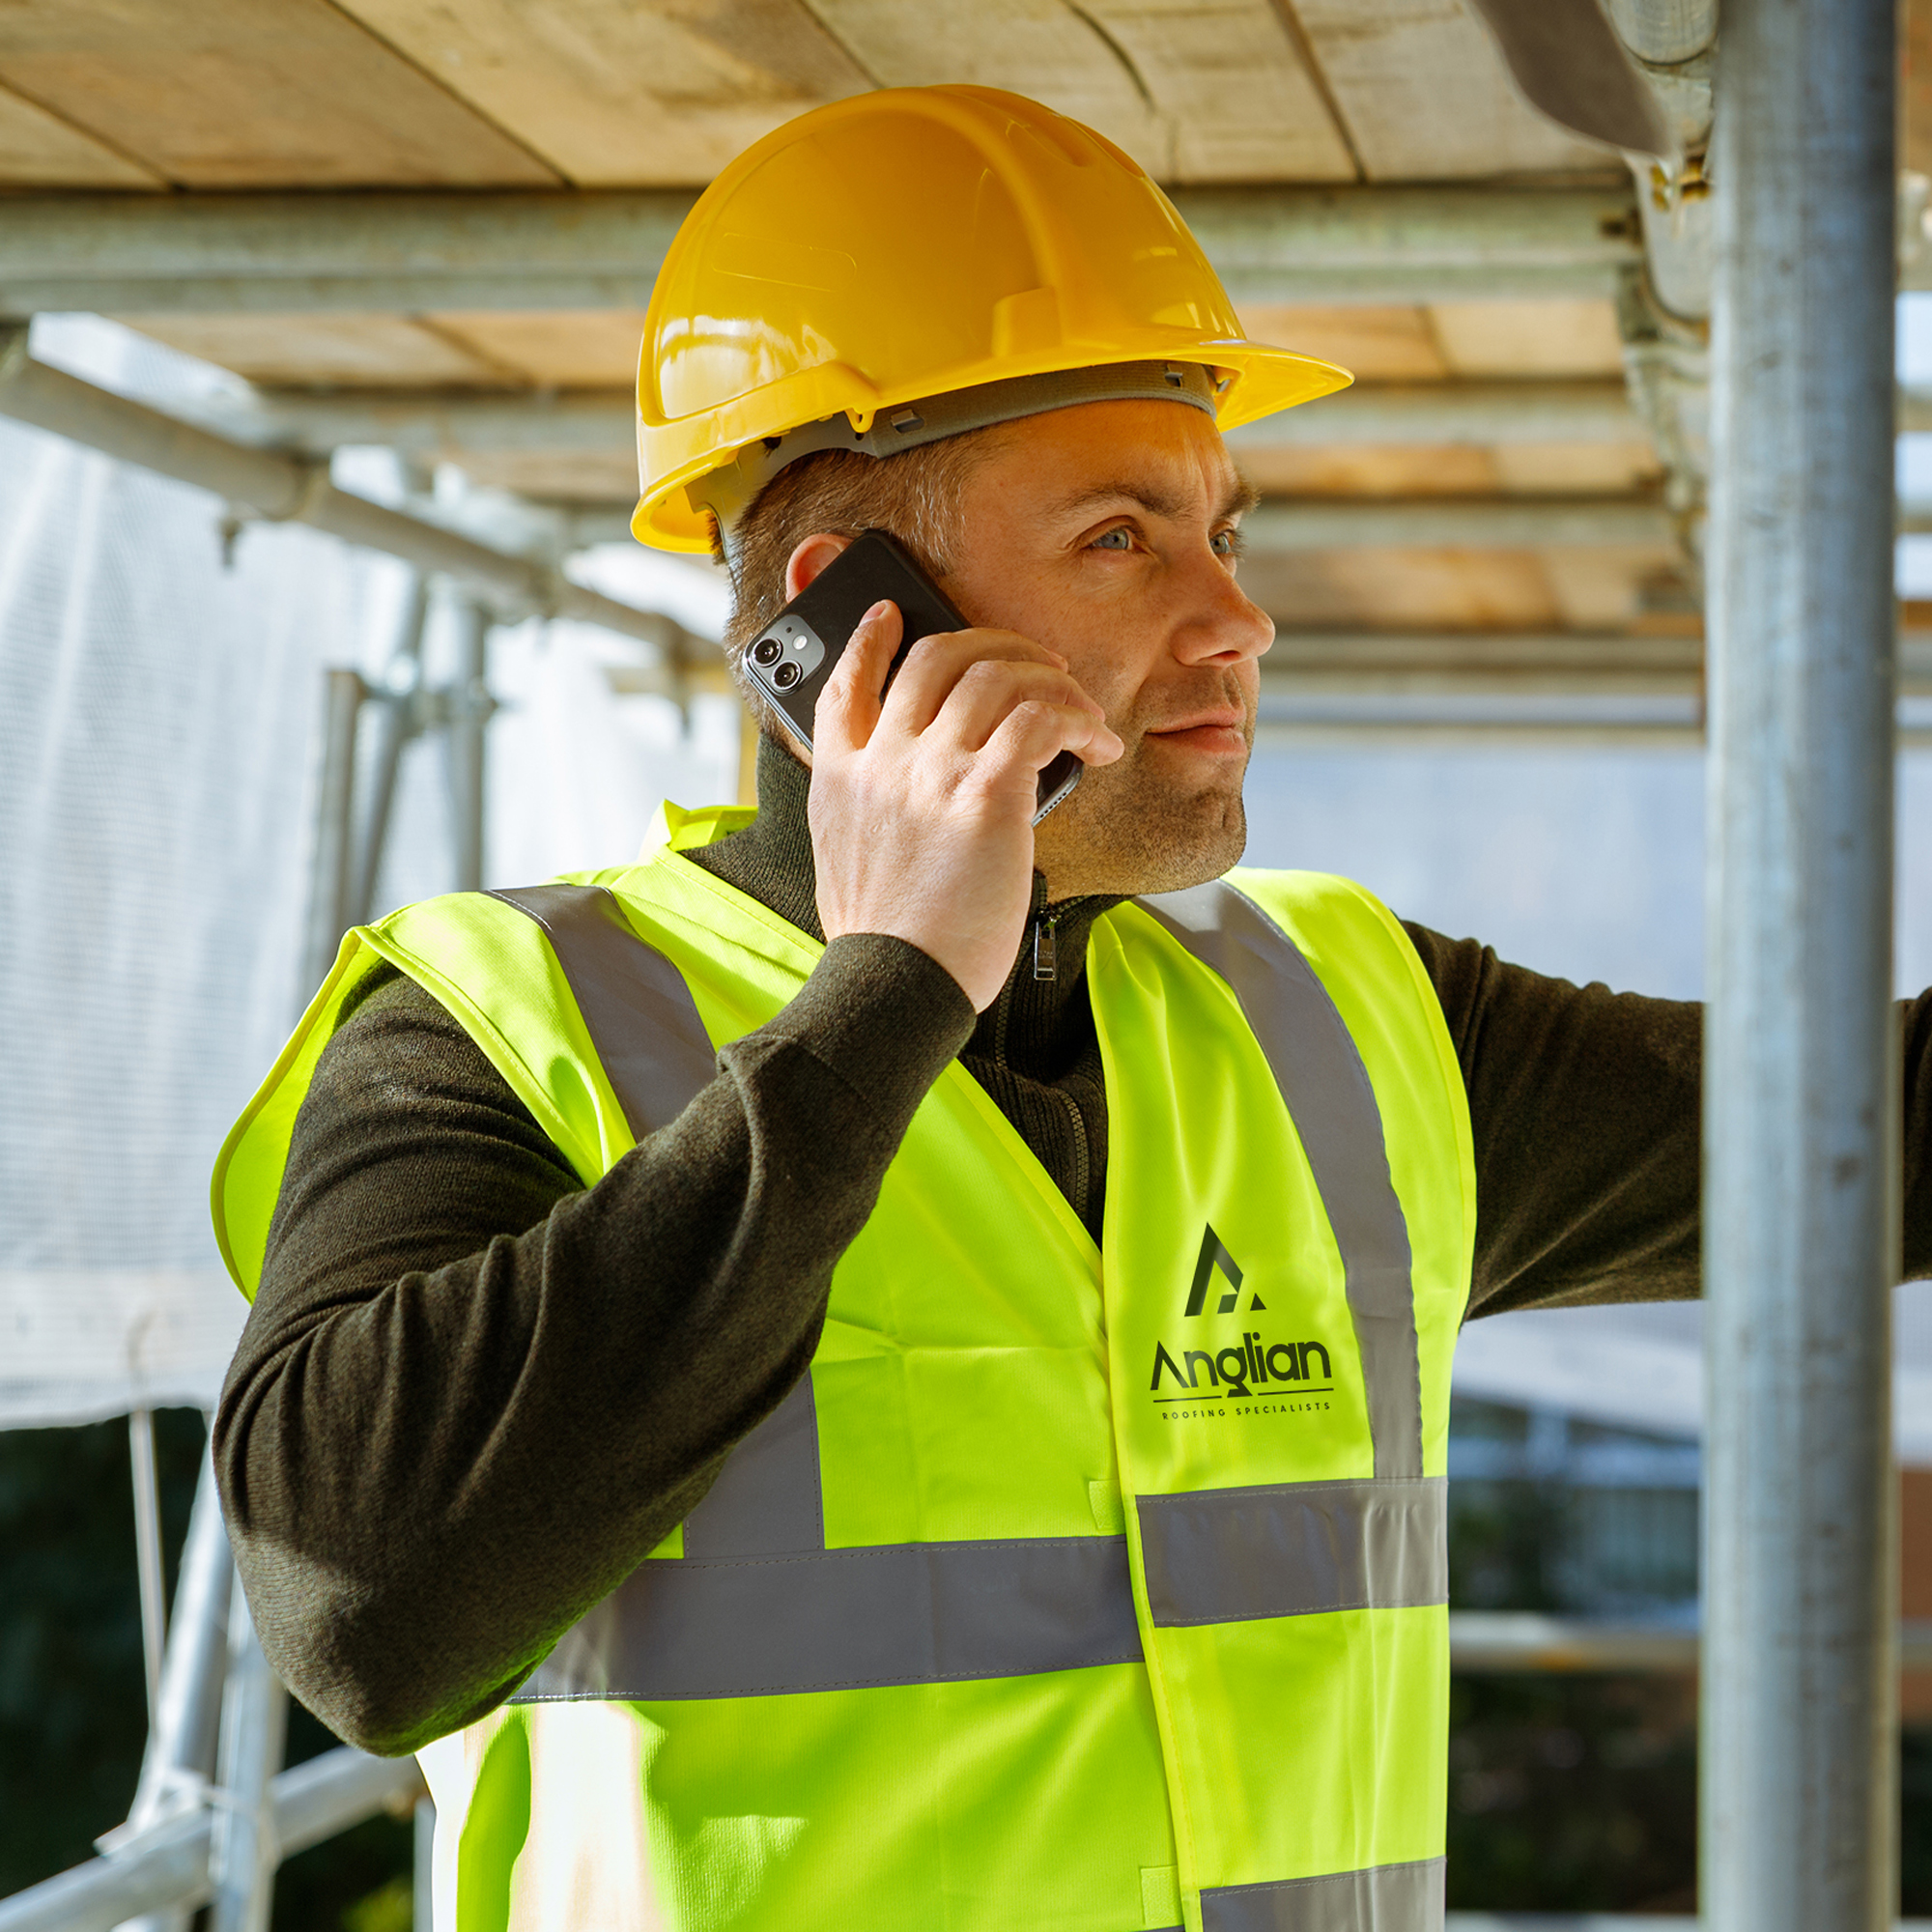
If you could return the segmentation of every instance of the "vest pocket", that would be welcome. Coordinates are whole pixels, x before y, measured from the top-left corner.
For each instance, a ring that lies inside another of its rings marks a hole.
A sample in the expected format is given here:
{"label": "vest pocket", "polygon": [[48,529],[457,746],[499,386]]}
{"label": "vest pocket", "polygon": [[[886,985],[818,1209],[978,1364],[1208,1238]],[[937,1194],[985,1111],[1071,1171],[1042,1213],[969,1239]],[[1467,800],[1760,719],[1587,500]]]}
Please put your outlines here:
{"label": "vest pocket", "polygon": [[1182,1914],[1177,1867],[1170,1865],[1140,1868],[1144,1927],[1162,1932],[1181,1925]]}
{"label": "vest pocket", "polygon": [[1108,1479],[1088,1479],[1088,1490],[1091,1513],[1096,1532],[1104,1536],[1120,1536],[1125,1533],[1124,1500],[1117,1484]]}

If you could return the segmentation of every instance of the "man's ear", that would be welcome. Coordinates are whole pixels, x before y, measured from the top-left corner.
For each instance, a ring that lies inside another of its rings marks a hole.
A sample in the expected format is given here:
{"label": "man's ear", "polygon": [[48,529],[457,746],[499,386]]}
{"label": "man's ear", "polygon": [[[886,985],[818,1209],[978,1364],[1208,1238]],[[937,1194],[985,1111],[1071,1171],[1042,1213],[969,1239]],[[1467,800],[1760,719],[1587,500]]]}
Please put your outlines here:
{"label": "man's ear", "polygon": [[796,547],[787,562],[785,578],[785,599],[788,604],[807,588],[853,540],[847,536],[821,532],[807,537]]}

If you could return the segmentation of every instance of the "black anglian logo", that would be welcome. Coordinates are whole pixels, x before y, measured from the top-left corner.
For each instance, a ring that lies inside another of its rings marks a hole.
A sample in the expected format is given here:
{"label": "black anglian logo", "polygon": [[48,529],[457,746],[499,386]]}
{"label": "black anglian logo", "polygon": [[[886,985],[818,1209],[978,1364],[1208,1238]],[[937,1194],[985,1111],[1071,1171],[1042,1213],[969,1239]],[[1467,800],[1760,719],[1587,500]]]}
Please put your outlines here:
{"label": "black anglian logo", "polygon": [[[1220,1295],[1216,1313],[1223,1315],[1236,1313],[1244,1273],[1209,1223],[1205,1231],[1184,1313],[1189,1319],[1203,1314],[1208,1289],[1217,1269],[1228,1284],[1227,1291]],[[1264,1305],[1257,1295],[1251,1295],[1249,1312],[1264,1312]]]}
{"label": "black anglian logo", "polygon": [[[1190,1391],[1197,1401],[1208,1390],[1240,1400],[1282,1384],[1281,1394],[1326,1393],[1332,1386],[1332,1368],[1328,1350],[1320,1339],[1269,1343],[1260,1331],[1243,1331],[1238,1345],[1212,1350],[1180,1348],[1178,1356],[1157,1339],[1150,1389],[1162,1398],[1163,1382],[1171,1378],[1175,1392],[1162,1399],[1172,1401]],[[1217,1274],[1224,1285],[1212,1313],[1218,1316],[1235,1315],[1240,1307],[1244,1272],[1210,1224],[1206,1227],[1182,1314],[1184,1320],[1207,1315],[1208,1294]],[[1246,1315],[1267,1312],[1259,1294],[1249,1290]]]}

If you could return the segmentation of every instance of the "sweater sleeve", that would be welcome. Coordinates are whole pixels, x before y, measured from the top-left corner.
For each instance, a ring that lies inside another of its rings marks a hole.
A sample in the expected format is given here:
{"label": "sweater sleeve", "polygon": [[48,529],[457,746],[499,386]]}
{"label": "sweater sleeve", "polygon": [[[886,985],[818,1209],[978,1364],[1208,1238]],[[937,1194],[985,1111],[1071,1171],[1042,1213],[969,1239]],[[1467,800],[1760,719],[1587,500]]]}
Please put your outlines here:
{"label": "sweater sleeve", "polygon": [[[1413,923],[1406,928],[1436,989],[1468,1093],[1477,1179],[1477,1235],[1470,1318],[1522,1308],[1695,1297],[1700,1292],[1701,1089],[1702,1011],[1700,1005],[1612,992],[1599,982],[1581,987],[1507,963],[1474,940],[1450,940]],[[1932,991],[1899,1008],[1903,1048],[1903,1259],[1908,1279],[1932,1274]]]}
{"label": "sweater sleeve", "polygon": [[803,991],[773,1023],[722,1051],[716,1077],[677,1120],[638,1146],[588,1191],[451,1014],[411,980],[388,975],[337,1028],[300,1110],[256,1299],[225,1384],[213,1433],[216,1463],[236,1555],[266,1652],[297,1695],[339,1735],[373,1751],[402,1753],[475,1719],[508,1695],[568,1627],[616,1586],[704,1493],[728,1449],[776,1406],[810,1362],[837,1261],[867,1220],[914,1109],[970,1034],[975,1014],[952,978],[915,948],[878,935],[835,941]]}

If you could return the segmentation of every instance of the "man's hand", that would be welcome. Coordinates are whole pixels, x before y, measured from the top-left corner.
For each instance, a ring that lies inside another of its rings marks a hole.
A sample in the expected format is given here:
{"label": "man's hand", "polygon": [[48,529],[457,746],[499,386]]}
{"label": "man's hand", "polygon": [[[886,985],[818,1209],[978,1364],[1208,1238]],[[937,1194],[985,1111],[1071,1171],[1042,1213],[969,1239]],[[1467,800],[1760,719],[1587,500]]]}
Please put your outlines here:
{"label": "man's hand", "polygon": [[1067,673],[1065,659],[1012,632],[974,630],[924,639],[910,652],[882,704],[880,693],[903,628],[896,607],[884,601],[867,613],[820,696],[815,713],[809,812],[816,867],[818,912],[828,940],[846,933],[889,933],[917,946],[952,973],[979,1011],[991,1005],[1011,970],[1030,908],[1037,774],[1064,749],[1092,764],[1109,764],[1124,752],[1099,707]]}

